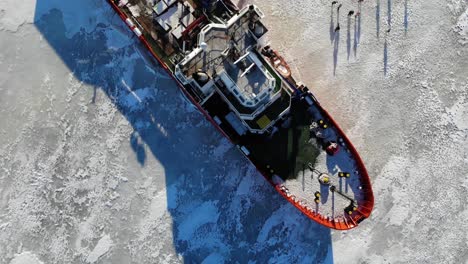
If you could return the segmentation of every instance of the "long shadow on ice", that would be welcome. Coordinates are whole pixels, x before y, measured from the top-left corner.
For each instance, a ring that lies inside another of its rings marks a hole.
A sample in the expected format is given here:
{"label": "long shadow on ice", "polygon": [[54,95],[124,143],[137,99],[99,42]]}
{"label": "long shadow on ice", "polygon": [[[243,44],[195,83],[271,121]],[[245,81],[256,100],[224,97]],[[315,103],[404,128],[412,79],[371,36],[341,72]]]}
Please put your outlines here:
{"label": "long shadow on ice", "polygon": [[[251,259],[263,264],[271,260],[287,263],[332,263],[333,259],[330,231],[306,218],[279,196],[240,154],[182,97],[176,85],[162,69],[156,65],[146,52],[104,0],[63,1],[57,0],[37,0],[35,19],[36,27],[77,79],[103,92],[132,126],[134,131],[129,137],[129,144],[141,166],[148,166],[150,154],[164,167],[164,176],[152,175],[165,178],[155,182],[165,182],[167,193],[167,206],[172,218],[173,245],[177,253],[182,256],[185,263],[200,263],[205,260],[209,263],[221,261],[245,263]],[[123,253],[137,258],[137,262],[157,262],[158,258],[146,247],[137,252]],[[100,102],[94,97],[103,93],[95,93],[89,103]],[[154,239],[158,244],[159,237],[148,234],[149,239]],[[144,243],[135,234],[133,241]],[[141,201],[141,207],[148,206],[147,201]],[[121,251],[130,249],[122,246]],[[117,226],[113,232],[120,231]]]}
{"label": "long shadow on ice", "polygon": [[351,16],[348,15],[347,20],[347,37],[346,41],[347,45],[347,60],[349,63],[349,60],[351,52],[351,33],[350,28],[351,20]]}
{"label": "long shadow on ice", "polygon": [[407,34],[408,28],[408,0],[405,0],[404,5],[404,23],[405,35]]}
{"label": "long shadow on ice", "polygon": [[376,35],[378,39],[380,36],[380,0],[376,0]]}

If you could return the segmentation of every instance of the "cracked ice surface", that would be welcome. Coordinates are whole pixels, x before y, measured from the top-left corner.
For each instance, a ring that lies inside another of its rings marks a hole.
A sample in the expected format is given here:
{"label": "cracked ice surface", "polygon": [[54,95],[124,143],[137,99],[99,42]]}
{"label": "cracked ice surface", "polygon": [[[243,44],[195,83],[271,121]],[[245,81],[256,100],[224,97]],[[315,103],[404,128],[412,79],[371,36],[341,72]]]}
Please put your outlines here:
{"label": "cracked ice surface", "polygon": [[[363,157],[372,179],[376,200],[374,214],[356,229],[348,232],[331,232],[308,220],[282,199],[226,140],[222,138],[180,94],[172,81],[156,66],[103,0],[72,1],[0,1],[0,263],[199,263],[246,262],[256,263],[465,263],[468,258],[467,206],[468,180],[467,91],[466,0],[408,1],[408,31],[404,31],[405,1],[392,1],[393,28],[385,43],[387,1],[380,1],[380,36],[376,37],[376,6],[374,1],[364,1],[359,42],[354,49],[354,35],[351,31],[349,63],[346,19],[343,15],[335,77],[333,73],[333,45],[330,40],[330,1],[255,1],[266,13],[273,46],[277,47],[326,108],[344,129]],[[384,76],[384,49],[386,45],[388,61]],[[346,2],[342,10],[356,9]]]}

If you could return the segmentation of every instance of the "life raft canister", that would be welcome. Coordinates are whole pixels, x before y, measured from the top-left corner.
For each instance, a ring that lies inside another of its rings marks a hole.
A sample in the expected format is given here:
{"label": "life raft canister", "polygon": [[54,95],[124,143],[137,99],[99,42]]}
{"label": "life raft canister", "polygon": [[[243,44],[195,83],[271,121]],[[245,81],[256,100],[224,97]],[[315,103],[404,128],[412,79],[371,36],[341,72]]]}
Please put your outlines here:
{"label": "life raft canister", "polygon": [[339,146],[335,141],[331,141],[327,143],[326,150],[327,154],[331,155],[332,156],[336,154],[339,150]]}
{"label": "life raft canister", "polygon": [[318,179],[321,184],[328,185],[330,184],[330,177],[329,175],[325,173],[321,173],[318,178]]}

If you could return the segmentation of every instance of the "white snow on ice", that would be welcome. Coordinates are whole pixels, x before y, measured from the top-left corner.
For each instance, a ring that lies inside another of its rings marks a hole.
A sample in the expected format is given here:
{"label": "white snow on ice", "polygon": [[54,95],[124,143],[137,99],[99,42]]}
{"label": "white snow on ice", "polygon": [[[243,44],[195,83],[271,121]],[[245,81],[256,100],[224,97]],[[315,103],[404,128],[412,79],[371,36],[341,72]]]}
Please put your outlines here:
{"label": "white snow on ice", "polygon": [[12,260],[11,260],[10,264],[43,264],[43,262],[39,260],[35,254],[26,251],[19,254],[16,254]]}
{"label": "white snow on ice", "polygon": [[113,243],[110,237],[111,236],[107,234],[102,237],[98,242],[90,254],[88,255],[87,260],[88,263],[95,263],[98,259],[109,251],[112,246]]}

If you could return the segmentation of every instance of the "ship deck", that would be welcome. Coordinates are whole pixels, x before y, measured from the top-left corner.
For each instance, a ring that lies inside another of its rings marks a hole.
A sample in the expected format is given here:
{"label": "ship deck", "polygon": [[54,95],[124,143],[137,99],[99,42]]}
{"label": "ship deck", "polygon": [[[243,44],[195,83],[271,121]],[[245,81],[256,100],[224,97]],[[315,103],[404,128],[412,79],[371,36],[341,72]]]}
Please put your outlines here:
{"label": "ship deck", "polygon": [[296,100],[292,100],[291,105],[291,113],[290,117],[284,118],[280,121],[276,127],[277,131],[272,136],[258,135],[250,135],[244,139],[242,143],[252,152],[251,156],[254,161],[264,167],[272,174],[276,174],[284,180],[296,178],[298,173],[310,163],[315,164],[317,158],[320,152],[320,148],[310,137],[309,126],[310,121],[306,111],[298,111],[302,104]]}
{"label": "ship deck", "polygon": [[[359,174],[359,170],[355,159],[345,143],[341,143],[339,152],[332,156],[326,153],[323,146],[323,142],[328,140],[341,141],[338,131],[330,123],[317,107],[311,106],[304,100],[293,98],[291,104],[291,113],[275,125],[277,131],[269,136],[254,134],[239,136],[223,117],[231,111],[229,107],[221,98],[219,94],[216,94],[205,103],[204,107],[212,117],[220,118],[222,128],[229,136],[235,144],[245,146],[250,152],[249,157],[252,161],[262,172],[273,180],[274,175],[278,175],[281,179],[280,187],[286,190],[287,194],[295,198],[304,208],[308,207],[311,211],[332,219],[344,219],[348,217],[349,211],[351,205],[357,206],[362,200],[363,196]],[[311,122],[324,119],[330,126],[324,130],[325,139],[319,139],[315,138],[310,130]],[[323,185],[318,180],[319,172],[326,173],[330,176],[330,185]],[[315,202],[315,192],[320,192],[321,198],[319,202]],[[349,173],[349,177],[338,177],[340,172]],[[335,186],[335,191],[330,190],[330,186]]]}
{"label": "ship deck", "polygon": [[[351,204],[358,205],[362,198],[360,186],[359,174],[356,162],[352,154],[344,143],[341,144],[339,152],[332,156],[327,154],[324,149],[323,142],[331,140],[339,142],[341,138],[339,134],[317,107],[311,106],[304,100],[293,100],[291,112],[288,118],[279,123],[277,132],[270,137],[255,135],[250,135],[241,142],[251,151],[251,159],[258,165],[262,167],[270,176],[277,175],[283,180],[280,185],[287,189],[289,194],[294,196],[304,207],[308,207],[319,214],[333,219],[346,217]],[[325,138],[321,139],[314,137],[310,130],[311,122],[325,120],[329,127],[323,130]],[[328,174],[330,178],[330,185],[323,185],[318,180],[319,172]],[[316,192],[320,192],[321,197],[318,203],[314,201]],[[340,172],[349,173],[349,177],[338,177]],[[335,191],[330,190],[330,186],[335,186]]]}

